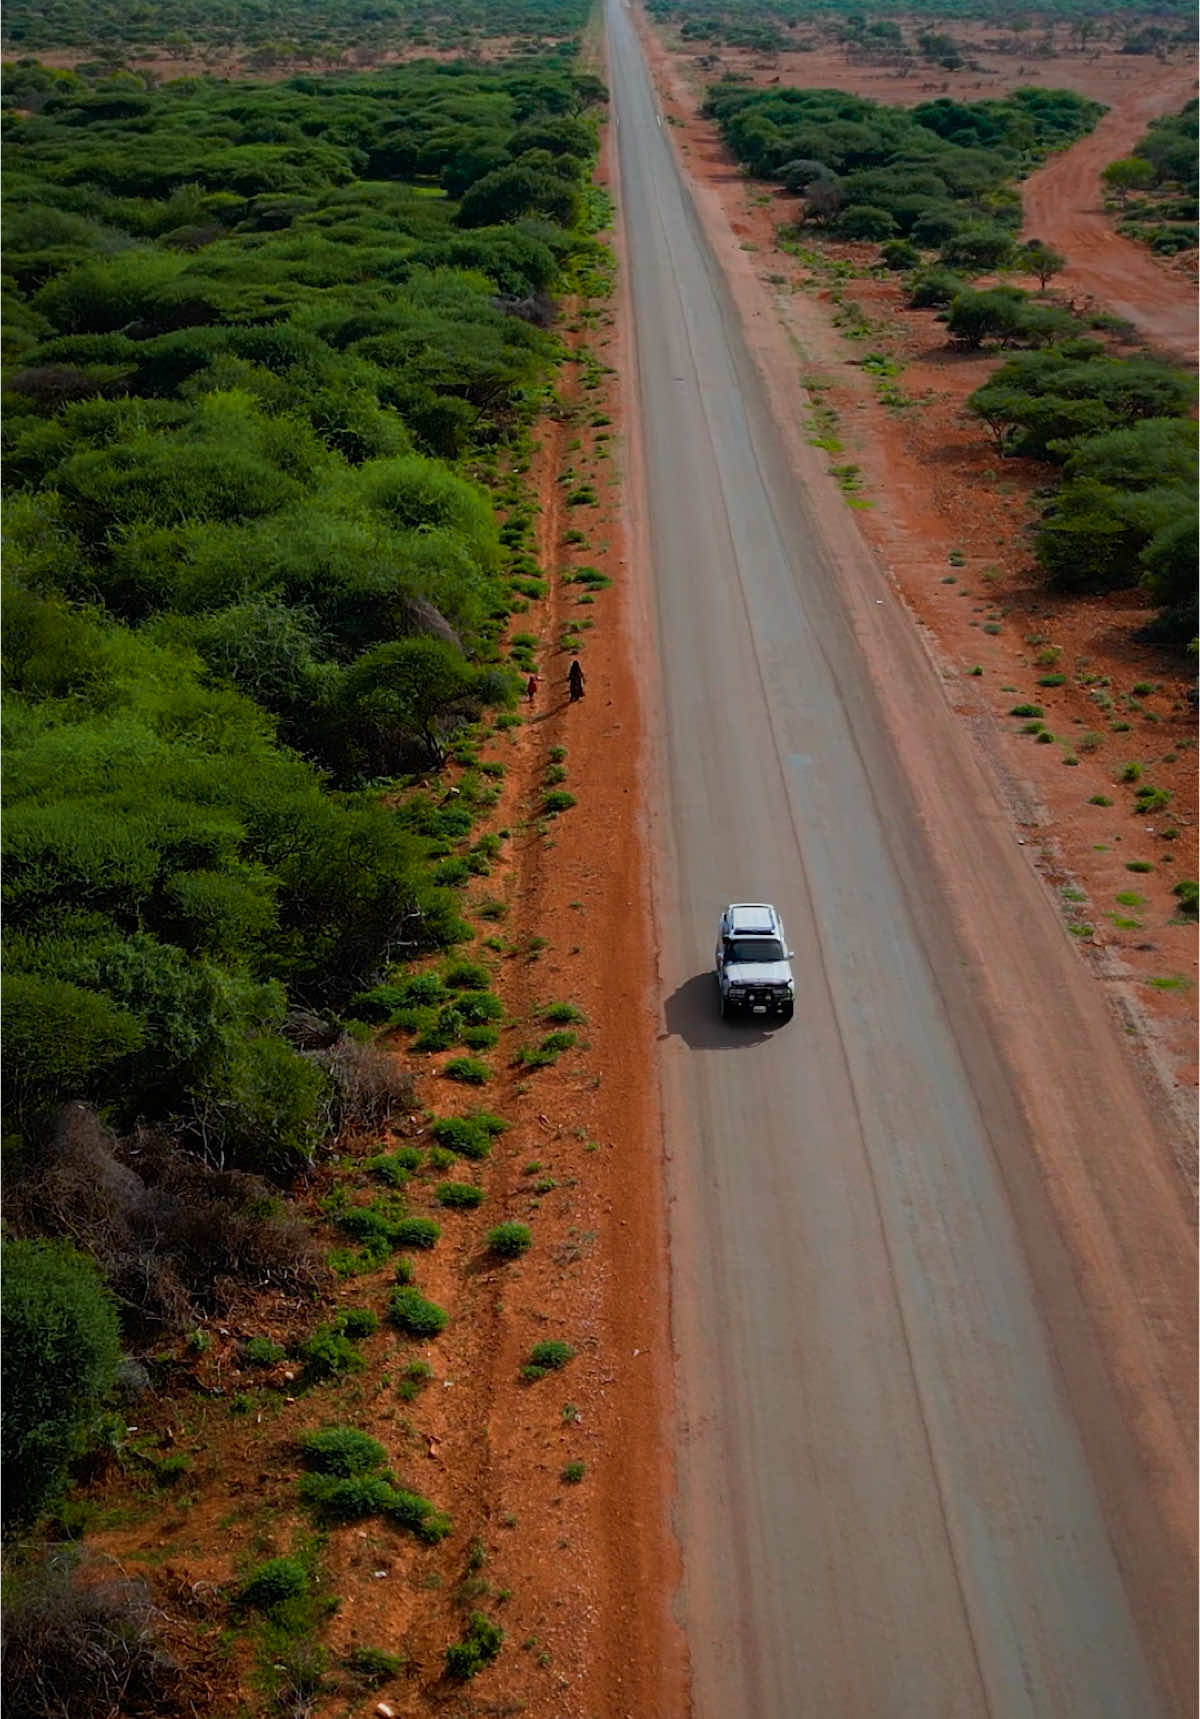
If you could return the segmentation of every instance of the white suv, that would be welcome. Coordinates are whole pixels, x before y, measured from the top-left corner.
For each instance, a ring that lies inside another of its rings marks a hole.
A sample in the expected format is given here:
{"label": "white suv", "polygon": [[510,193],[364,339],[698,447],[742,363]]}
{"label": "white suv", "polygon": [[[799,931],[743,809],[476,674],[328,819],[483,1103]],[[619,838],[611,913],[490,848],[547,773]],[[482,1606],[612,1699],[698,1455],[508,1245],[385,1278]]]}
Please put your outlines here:
{"label": "white suv", "polygon": [[720,1013],[724,1017],[743,1012],[758,1015],[774,1015],[789,1021],[794,1011],[795,988],[781,916],[767,903],[739,903],[728,906],[721,916],[715,954],[715,966],[720,998]]}

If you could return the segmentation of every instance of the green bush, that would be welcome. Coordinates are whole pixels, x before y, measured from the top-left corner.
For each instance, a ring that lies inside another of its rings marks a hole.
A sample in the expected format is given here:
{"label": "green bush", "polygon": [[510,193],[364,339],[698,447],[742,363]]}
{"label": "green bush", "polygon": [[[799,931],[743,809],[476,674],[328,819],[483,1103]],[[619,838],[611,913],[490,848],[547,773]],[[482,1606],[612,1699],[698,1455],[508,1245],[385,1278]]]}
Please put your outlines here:
{"label": "green bush", "polygon": [[241,1350],[241,1358],[248,1366],[269,1367],[277,1364],[286,1358],[286,1350],[266,1337],[259,1336],[247,1340]]}
{"label": "green bush", "polygon": [[359,1646],[350,1651],[342,1662],[347,1671],[370,1688],[376,1688],[401,1675],[407,1664],[405,1657],[367,1646]]}
{"label": "green bush", "polygon": [[491,1071],[487,1064],[477,1057],[460,1057],[451,1060],[444,1066],[443,1073],[449,1079],[465,1084],[477,1086],[485,1084],[491,1079]]}
{"label": "green bush", "polygon": [[361,1371],[365,1366],[364,1358],[347,1337],[330,1326],[320,1326],[301,1347],[300,1354],[308,1380],[315,1382],[345,1374]]}
{"label": "green bush", "polygon": [[332,1427],[306,1435],[301,1441],[301,1453],[306,1466],[322,1474],[347,1477],[378,1468],[386,1458],[386,1450],[377,1441],[355,1429],[344,1427]]}
{"label": "green bush", "polygon": [[490,1251],[503,1258],[509,1259],[518,1257],[526,1252],[532,1244],[532,1236],[528,1226],[518,1222],[505,1222],[493,1228],[487,1235],[486,1244]]}
{"label": "green bush", "polygon": [[477,1111],[461,1117],[436,1118],[431,1125],[431,1131],[438,1145],[459,1156],[474,1160],[482,1160],[490,1154],[492,1139],[505,1130],[509,1125],[501,1119],[487,1112]]}
{"label": "green bush", "polygon": [[332,1328],[354,1341],[362,1340],[374,1334],[379,1326],[379,1317],[373,1310],[364,1308],[345,1310],[339,1313]]}
{"label": "green bush", "polygon": [[402,1286],[393,1292],[390,1307],[392,1321],[402,1330],[412,1337],[432,1337],[438,1335],[448,1323],[448,1314],[436,1304],[425,1299],[413,1286]]}
{"label": "green bush", "polygon": [[448,988],[458,991],[486,992],[490,988],[491,976],[487,968],[479,964],[466,961],[459,961],[448,966],[444,974],[444,983]]}
{"label": "green bush", "polygon": [[442,1182],[435,1189],[435,1196],[439,1203],[449,1208],[472,1209],[483,1203],[486,1196],[483,1189],[475,1185],[456,1182]]}
{"label": "green bush", "polygon": [[577,803],[575,797],[565,790],[559,789],[552,789],[544,794],[541,803],[541,811],[548,815],[555,815],[571,808]]}
{"label": "green bush", "polygon": [[461,1639],[447,1648],[445,1656],[445,1671],[447,1676],[456,1680],[470,1680],[498,1656],[504,1639],[504,1631],[479,1612],[473,1612],[470,1617],[467,1630]]}
{"label": "green bush", "polygon": [[433,1248],[440,1237],[441,1232],[438,1225],[430,1219],[414,1217],[407,1218],[396,1224],[393,1230],[393,1237],[397,1247],[425,1250]]}
{"label": "green bush", "polygon": [[535,1382],[551,1371],[561,1370],[575,1357],[575,1351],[571,1346],[559,1340],[545,1340],[533,1345],[528,1362],[521,1368],[521,1377],[529,1382]]}
{"label": "green bush", "polygon": [[292,1558],[278,1557],[261,1564],[246,1580],[239,1591],[239,1601],[244,1606],[269,1612],[280,1605],[307,1597],[309,1590],[309,1579],[304,1567]]}
{"label": "green bush", "polygon": [[1184,915],[1194,917],[1200,912],[1200,885],[1194,880],[1181,880],[1173,887],[1173,893],[1179,903],[1179,912]]}
{"label": "green bush", "polygon": [[31,1522],[63,1483],[70,1460],[83,1449],[89,1426],[116,1376],[121,1350],[115,1308],[94,1267],[67,1246],[34,1241],[6,1241],[0,1251],[0,1373],[4,1402],[0,1454],[5,1522]]}

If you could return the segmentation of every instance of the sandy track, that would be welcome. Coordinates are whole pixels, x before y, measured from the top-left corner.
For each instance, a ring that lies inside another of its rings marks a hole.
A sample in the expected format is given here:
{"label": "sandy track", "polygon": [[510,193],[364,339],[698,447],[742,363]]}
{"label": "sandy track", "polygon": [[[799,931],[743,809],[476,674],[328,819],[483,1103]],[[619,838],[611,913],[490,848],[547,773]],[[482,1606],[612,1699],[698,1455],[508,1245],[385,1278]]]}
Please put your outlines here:
{"label": "sandy track", "polygon": [[1187,274],[1157,259],[1146,247],[1121,236],[1102,206],[1102,171],[1108,163],[1129,153],[1152,118],[1182,106],[1195,79],[1181,77],[1186,68],[1170,67],[1157,86],[1141,93],[1140,99],[1105,116],[1092,133],[1050,161],[1023,184],[1024,237],[1043,237],[1065,253],[1070,263],[1055,285],[1068,291],[1085,293],[1135,326],[1149,341],[1178,357],[1194,362],[1198,352],[1196,286]]}
{"label": "sandy track", "polygon": [[[847,523],[797,486],[800,437],[781,437],[770,404],[789,422],[781,355],[759,323],[747,349],[734,304],[673,161],[626,13],[614,2],[608,13],[645,452],[646,522],[658,630],[662,732],[659,902],[666,1032],[662,1049],[683,1440],[680,1512],[697,1713],[793,1714],[800,1703],[827,1714],[1148,1714],[1190,1708],[1188,1517],[1190,1230],[1169,1154],[1104,1009],[1052,918],[914,636]],[[710,945],[716,905],[747,890],[775,896],[788,918],[802,981],[796,1021],[784,1034],[727,1031],[714,1020]],[[1091,1156],[1115,1172],[1112,1187],[1093,1188]],[[780,386],[769,404],[752,352]],[[1063,1184],[1050,1203],[1040,1168]]]}

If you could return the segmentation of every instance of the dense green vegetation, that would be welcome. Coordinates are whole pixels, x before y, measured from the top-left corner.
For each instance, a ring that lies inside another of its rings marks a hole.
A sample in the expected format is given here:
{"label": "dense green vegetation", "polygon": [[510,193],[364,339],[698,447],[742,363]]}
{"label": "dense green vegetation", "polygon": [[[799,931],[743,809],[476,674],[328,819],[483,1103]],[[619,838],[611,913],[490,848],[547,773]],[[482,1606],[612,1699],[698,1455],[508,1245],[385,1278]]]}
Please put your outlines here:
{"label": "dense green vegetation", "polygon": [[[900,61],[926,62],[951,67],[970,63],[968,53],[939,24],[958,19],[995,25],[1001,43],[1015,52],[1035,52],[1041,39],[1034,33],[1052,31],[1055,24],[1068,24],[1070,45],[1080,50],[1104,39],[1133,54],[1159,53],[1174,45],[1191,51],[1190,8],[1181,0],[1131,0],[1108,7],[1102,19],[1082,0],[1047,0],[1034,14],[1016,13],[1001,0],[881,0],[867,12],[845,0],[662,0],[647,0],[647,8],[654,21],[675,26],[684,39],[771,53],[781,50],[810,51],[830,35],[860,51]],[[1174,14],[1182,20],[1177,28],[1161,22]]]}
{"label": "dense green vegetation", "polygon": [[1149,244],[1154,251],[1168,255],[1196,247],[1200,236],[1200,171],[1200,103],[1193,99],[1176,115],[1166,115],[1152,122],[1130,156],[1110,163],[1103,176],[1121,217],[1120,232]]}
{"label": "dense green vegetation", "polygon": [[1097,341],[1075,339],[1042,352],[1013,355],[971,396],[968,408],[986,423],[1000,449],[1053,461],[1063,467],[1063,482],[1040,527],[1036,545],[1038,562],[1060,589],[1095,592],[1144,584],[1159,611],[1158,629],[1162,637],[1190,641],[1197,632],[1197,447],[1192,412],[1195,392],[1191,381],[1158,362],[1109,357]]}
{"label": "dense green vegetation", "polygon": [[[461,725],[512,701],[517,680],[499,646],[507,618],[537,574],[521,480],[533,417],[553,396],[555,295],[597,269],[599,206],[589,184],[602,86],[561,57],[485,69],[427,64],[370,78],[301,78],[270,88],[193,79],[155,88],[139,77],[17,67],[8,82],[4,324],[6,493],[5,1109],[10,1221],[23,1233],[65,1228],[98,1262],[132,1330],[175,1328],[228,1297],[230,1278],[312,1288],[313,1252],[262,1180],[286,1183],[341,1126],[378,1124],[405,1095],[355,1026],[356,1001],[412,957],[459,941],[458,885],[488,867],[484,842],[447,866],[496,792],[469,769],[451,802],[406,785],[439,769]],[[454,1008],[450,1036],[493,1032],[491,1000]]]}
{"label": "dense green vegetation", "polygon": [[210,50],[213,57],[249,47],[251,70],[282,63],[319,64],[349,54],[363,63],[401,44],[461,53],[472,42],[500,38],[529,45],[573,36],[584,24],[588,9],[582,0],[470,0],[309,0],[273,0],[271,5],[249,5],[243,0],[162,0],[152,8],[131,6],[116,0],[51,0],[49,7],[13,0],[3,16],[4,52],[34,53],[61,46],[92,49],[105,58],[127,59],[162,54],[184,56]]}
{"label": "dense green vegetation", "polygon": [[842,92],[779,87],[759,88],[730,77],[709,90],[705,111],[714,118],[734,155],[752,174],[775,178],[804,199],[803,218],[841,237],[876,240],[907,238],[923,250],[936,251],[945,265],[977,273],[1010,261],[1020,220],[1020,198],[1013,182],[1049,152],[1065,146],[1091,129],[1104,109],[1070,91],[1020,89],[1004,100],[964,103],[943,98],[910,108],[889,107]]}

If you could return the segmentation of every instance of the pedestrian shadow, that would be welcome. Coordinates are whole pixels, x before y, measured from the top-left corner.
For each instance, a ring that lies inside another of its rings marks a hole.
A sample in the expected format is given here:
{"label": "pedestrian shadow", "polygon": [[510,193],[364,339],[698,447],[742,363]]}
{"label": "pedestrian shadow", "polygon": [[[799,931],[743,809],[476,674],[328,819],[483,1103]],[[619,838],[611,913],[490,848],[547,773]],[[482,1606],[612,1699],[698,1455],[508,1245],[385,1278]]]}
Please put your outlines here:
{"label": "pedestrian shadow", "polygon": [[665,1031],[660,1037],[681,1037],[691,1049],[738,1049],[765,1042],[771,1035],[758,1017],[722,1018],[719,1012],[719,997],[714,973],[710,969],[685,981],[665,1000]]}

